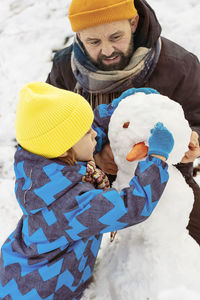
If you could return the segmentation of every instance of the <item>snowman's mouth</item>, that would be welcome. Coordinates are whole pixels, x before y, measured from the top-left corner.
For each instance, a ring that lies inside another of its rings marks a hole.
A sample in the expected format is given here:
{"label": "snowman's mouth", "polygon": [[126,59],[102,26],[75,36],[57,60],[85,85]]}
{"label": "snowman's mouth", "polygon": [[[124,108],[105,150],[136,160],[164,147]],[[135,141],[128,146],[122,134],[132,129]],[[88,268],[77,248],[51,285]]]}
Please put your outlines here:
{"label": "snowman's mouth", "polygon": [[126,159],[131,162],[137,160],[139,160],[147,156],[148,150],[148,146],[146,146],[144,142],[140,142],[140,143],[135,144],[129,153],[127,154]]}

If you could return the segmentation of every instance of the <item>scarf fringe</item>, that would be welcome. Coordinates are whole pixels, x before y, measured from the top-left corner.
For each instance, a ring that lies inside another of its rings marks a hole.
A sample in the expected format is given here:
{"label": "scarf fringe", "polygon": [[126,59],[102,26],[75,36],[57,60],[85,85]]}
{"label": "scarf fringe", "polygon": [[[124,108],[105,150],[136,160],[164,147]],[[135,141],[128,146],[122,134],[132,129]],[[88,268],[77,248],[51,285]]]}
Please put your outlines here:
{"label": "scarf fringe", "polygon": [[75,88],[74,91],[75,92],[83,96],[90,104],[93,110],[99,105],[102,104],[110,104],[114,99],[118,98],[121,94],[121,92],[110,93],[108,94],[94,93],[90,93],[84,92],[82,88],[80,87],[79,83],[77,83]]}

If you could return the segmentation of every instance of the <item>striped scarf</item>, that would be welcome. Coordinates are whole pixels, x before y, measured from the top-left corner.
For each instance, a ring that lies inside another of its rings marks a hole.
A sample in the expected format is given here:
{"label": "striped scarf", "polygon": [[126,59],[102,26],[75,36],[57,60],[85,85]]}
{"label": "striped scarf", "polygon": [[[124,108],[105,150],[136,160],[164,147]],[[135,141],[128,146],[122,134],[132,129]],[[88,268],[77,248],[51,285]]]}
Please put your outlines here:
{"label": "striped scarf", "polygon": [[92,184],[98,189],[109,189],[110,187],[109,179],[108,178],[105,173],[101,170],[97,168],[94,161],[89,161],[87,164],[86,170],[86,174],[83,176],[82,181],[84,182],[88,182]]}
{"label": "striped scarf", "polygon": [[71,59],[71,64],[73,73],[77,81],[77,83],[74,91],[85,97],[89,102],[93,108],[100,104],[104,103],[108,104],[115,98],[121,95],[122,92],[133,87],[141,87],[148,80],[155,68],[161,51],[161,39],[159,38],[154,48],[139,47],[133,54],[127,67],[122,70],[105,71],[98,69],[92,63],[84,51],[84,49],[79,39],[75,37]]}

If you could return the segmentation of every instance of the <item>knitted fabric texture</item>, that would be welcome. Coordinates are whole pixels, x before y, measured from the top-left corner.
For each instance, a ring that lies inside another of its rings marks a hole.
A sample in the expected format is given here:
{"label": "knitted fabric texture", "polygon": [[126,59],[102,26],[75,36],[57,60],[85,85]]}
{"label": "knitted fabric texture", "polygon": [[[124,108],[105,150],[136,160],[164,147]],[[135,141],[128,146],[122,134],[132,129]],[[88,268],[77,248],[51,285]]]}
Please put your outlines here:
{"label": "knitted fabric texture", "polygon": [[94,118],[92,109],[87,101],[81,96],[72,92],[60,89],[52,86],[46,83],[38,82],[33,82],[25,85],[21,91],[20,98],[17,108],[15,125],[17,141],[23,148],[35,154],[43,156],[47,158],[54,158],[60,156],[78,142],[90,128]]}
{"label": "knitted fabric texture", "polygon": [[148,154],[155,154],[164,156],[167,160],[169,155],[169,154],[172,150],[174,145],[174,140],[173,136],[165,126],[160,122],[158,122],[152,130],[151,128],[151,136],[149,139],[149,149]]}
{"label": "knitted fabric texture", "polygon": [[98,1],[90,0],[72,0],[71,4],[69,8],[69,19],[71,23],[72,31],[77,32],[86,28],[92,27],[111,22],[123,20],[132,18],[137,15],[137,11],[134,5],[133,0],[96,0]]}
{"label": "knitted fabric texture", "polygon": [[108,189],[110,188],[110,184],[108,178],[105,173],[101,170],[97,168],[94,161],[89,161],[87,164],[87,169],[86,173],[83,177],[83,182],[88,182],[92,184],[98,189]]}

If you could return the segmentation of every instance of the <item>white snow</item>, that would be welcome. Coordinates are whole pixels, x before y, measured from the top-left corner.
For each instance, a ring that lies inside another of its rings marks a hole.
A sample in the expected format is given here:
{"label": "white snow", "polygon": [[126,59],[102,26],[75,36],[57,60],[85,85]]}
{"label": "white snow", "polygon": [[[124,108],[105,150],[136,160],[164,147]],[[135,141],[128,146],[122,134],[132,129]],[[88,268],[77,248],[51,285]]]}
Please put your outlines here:
{"label": "white snow", "polygon": [[[0,246],[15,227],[19,218],[21,215],[21,211],[15,199],[14,187],[13,157],[15,150],[15,141],[14,124],[16,103],[18,99],[19,91],[25,83],[32,81],[39,80],[45,81],[51,67],[52,50],[64,48],[65,38],[73,35],[67,16],[67,12],[70,0],[1,0],[0,35],[0,135],[0,223],[1,227],[0,242]],[[200,2],[197,0],[149,0],[150,5],[155,9],[158,18],[163,28],[163,36],[173,40],[195,54],[200,58],[200,49],[199,45],[200,35]],[[199,296],[194,295],[184,287],[177,287],[177,292],[174,297],[174,300],[197,300]],[[101,248],[105,251],[108,246],[113,253],[120,242],[120,240],[110,246],[106,236]],[[118,259],[124,261],[132,249],[126,246],[126,250],[119,253]],[[120,275],[122,279],[121,286],[130,276],[130,270],[124,269]],[[99,260],[104,268],[102,268],[102,276],[105,276],[107,260],[100,260],[103,255],[103,250],[99,256]],[[163,294],[161,300],[168,300],[169,291]],[[196,179],[200,184],[200,175]],[[113,291],[114,295],[118,291]],[[112,298],[117,300],[117,297]]]}
{"label": "white snow", "polygon": [[30,0],[1,0],[0,39],[0,48],[1,50],[0,61],[0,141],[0,222],[1,226],[0,245],[4,242],[10,232],[15,228],[17,221],[21,215],[21,211],[15,199],[14,190],[14,181],[13,158],[16,143],[15,138],[14,125],[16,104],[18,100],[19,91],[25,83],[32,81],[45,81],[52,65],[52,51],[64,47],[65,37],[73,35],[67,15],[69,5],[66,0],[54,0],[50,1]]}

